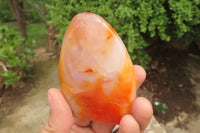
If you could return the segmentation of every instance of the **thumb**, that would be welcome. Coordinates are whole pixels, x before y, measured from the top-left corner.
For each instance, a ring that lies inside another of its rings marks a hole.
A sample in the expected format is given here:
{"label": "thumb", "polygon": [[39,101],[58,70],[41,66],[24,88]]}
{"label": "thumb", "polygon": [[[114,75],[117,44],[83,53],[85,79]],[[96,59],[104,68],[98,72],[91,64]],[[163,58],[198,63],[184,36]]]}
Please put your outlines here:
{"label": "thumb", "polygon": [[60,90],[53,88],[48,91],[48,98],[50,109],[50,114],[48,122],[45,125],[41,132],[42,133],[58,133],[56,132],[62,133],[66,133],[70,132],[73,125],[73,118],[71,110],[63,95]]}

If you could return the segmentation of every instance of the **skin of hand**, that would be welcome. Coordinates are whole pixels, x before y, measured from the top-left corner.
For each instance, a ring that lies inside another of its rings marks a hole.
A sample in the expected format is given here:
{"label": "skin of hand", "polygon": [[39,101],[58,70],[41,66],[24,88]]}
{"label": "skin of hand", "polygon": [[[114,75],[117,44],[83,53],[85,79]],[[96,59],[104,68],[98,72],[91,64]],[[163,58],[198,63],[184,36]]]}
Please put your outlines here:
{"label": "skin of hand", "polygon": [[[48,122],[47,122],[43,128],[40,133],[111,133],[115,125],[97,122],[93,122],[86,120],[80,120],[73,117],[72,112],[69,105],[66,101],[61,91],[57,89],[53,88],[48,91],[48,98],[50,109],[50,114]],[[132,107],[131,114],[123,116],[121,120],[119,125],[119,129],[117,133],[143,133],[149,122],[152,116],[153,112],[152,106],[151,104],[146,98],[142,97],[137,97],[139,98],[136,98],[132,105]],[[139,88],[141,84],[142,84],[146,77],[146,73],[144,69],[140,66],[136,65],[134,65],[137,83],[138,84],[137,88]]]}

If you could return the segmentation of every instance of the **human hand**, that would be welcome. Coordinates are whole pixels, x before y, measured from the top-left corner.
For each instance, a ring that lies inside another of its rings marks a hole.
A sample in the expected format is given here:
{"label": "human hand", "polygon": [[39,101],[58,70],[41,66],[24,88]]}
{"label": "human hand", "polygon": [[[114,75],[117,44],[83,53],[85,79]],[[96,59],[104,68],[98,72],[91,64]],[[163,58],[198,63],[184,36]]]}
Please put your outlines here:
{"label": "human hand", "polygon": [[[115,125],[111,124],[103,123],[77,119],[73,117],[72,112],[69,105],[66,101],[61,91],[57,89],[53,88],[48,91],[48,99],[50,107],[50,116],[48,121],[45,125],[43,129],[42,128],[41,133],[111,133]],[[136,98],[132,105],[132,109],[130,114],[123,116],[120,122],[118,132],[121,133],[143,133],[149,122],[152,116],[153,112],[151,103],[145,98],[141,97],[137,97],[139,98]],[[138,86],[137,85],[138,89],[143,82],[146,76],[146,74],[143,68],[137,65],[134,65],[135,73]]]}

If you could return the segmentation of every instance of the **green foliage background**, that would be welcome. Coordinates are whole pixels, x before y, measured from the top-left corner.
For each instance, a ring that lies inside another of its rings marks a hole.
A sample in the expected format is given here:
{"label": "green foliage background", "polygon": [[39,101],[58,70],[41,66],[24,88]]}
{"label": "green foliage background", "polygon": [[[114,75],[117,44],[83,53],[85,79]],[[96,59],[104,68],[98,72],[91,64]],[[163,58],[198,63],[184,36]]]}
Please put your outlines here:
{"label": "green foliage background", "polygon": [[20,35],[22,34],[12,29],[10,29],[6,26],[4,24],[0,23],[0,62],[1,62],[6,66],[7,70],[2,71],[2,73],[0,73],[3,78],[2,80],[4,84],[9,85],[13,84],[21,78],[23,78],[31,75],[27,74],[30,72],[31,65],[33,54],[34,56],[35,52],[31,47],[31,46],[33,43],[33,41],[31,40],[26,40]]}
{"label": "green foliage background", "polygon": [[[47,1],[41,0],[43,1],[35,0],[36,1],[32,0],[27,0],[29,1],[23,0],[24,9],[24,13],[26,21],[29,22],[33,23],[38,22],[42,22],[42,20],[40,16],[39,15],[39,9],[36,9],[33,5],[34,3],[45,2]],[[8,0],[1,0],[0,3],[0,21],[3,22],[8,22],[13,20],[14,18],[14,17],[10,9]]]}
{"label": "green foliage background", "polygon": [[47,8],[49,9],[50,21],[51,24],[55,25],[58,30],[60,30],[60,33],[57,37],[60,43],[62,42],[63,36],[66,29],[71,20],[77,13],[84,12],[91,12],[97,14],[101,16],[110,23],[112,27],[116,30],[121,37],[125,44],[133,60],[137,63],[146,67],[146,66],[150,60],[149,55],[145,52],[145,48],[149,46],[148,40],[157,37],[165,41],[169,41],[176,38],[184,38],[188,43],[197,38],[200,37],[200,0],[181,0],[177,1],[171,0],[113,0],[67,0],[69,1],[61,0],[52,0],[51,4],[47,4]]}
{"label": "green foliage background", "polygon": [[9,7],[8,1],[6,0],[1,0],[0,3],[0,21],[2,21],[7,22],[12,20],[13,16],[11,11]]}

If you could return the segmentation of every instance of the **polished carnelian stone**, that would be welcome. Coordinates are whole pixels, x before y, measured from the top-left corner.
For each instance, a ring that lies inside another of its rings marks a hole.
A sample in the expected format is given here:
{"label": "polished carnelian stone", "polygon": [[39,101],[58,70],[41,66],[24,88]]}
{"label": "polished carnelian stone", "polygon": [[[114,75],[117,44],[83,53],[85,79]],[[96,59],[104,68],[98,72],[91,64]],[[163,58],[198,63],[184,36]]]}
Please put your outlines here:
{"label": "polished carnelian stone", "polygon": [[82,119],[103,122],[107,123],[118,124],[123,115],[131,113],[131,107],[132,103],[136,96],[136,81],[134,69],[130,58],[124,44],[114,29],[101,17],[95,14],[91,13],[80,13],[75,16],[70,23],[65,33],[61,50],[60,57],[59,66],[59,70],[61,86],[63,93],[71,108],[75,117]]}

